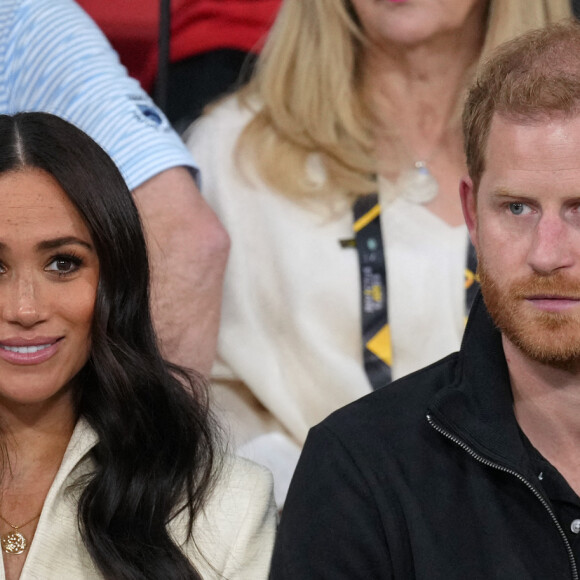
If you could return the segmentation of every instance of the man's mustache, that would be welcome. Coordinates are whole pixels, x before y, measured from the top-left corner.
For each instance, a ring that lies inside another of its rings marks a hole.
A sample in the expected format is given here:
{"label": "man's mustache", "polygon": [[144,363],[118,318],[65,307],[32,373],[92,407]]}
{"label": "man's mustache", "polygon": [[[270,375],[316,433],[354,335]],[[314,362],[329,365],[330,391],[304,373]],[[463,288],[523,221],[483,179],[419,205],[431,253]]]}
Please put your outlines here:
{"label": "man's mustache", "polygon": [[548,276],[533,274],[523,279],[513,281],[510,285],[509,292],[512,297],[522,299],[528,299],[533,298],[537,299],[544,298],[565,299],[580,300],[580,280],[563,273],[559,272]]}

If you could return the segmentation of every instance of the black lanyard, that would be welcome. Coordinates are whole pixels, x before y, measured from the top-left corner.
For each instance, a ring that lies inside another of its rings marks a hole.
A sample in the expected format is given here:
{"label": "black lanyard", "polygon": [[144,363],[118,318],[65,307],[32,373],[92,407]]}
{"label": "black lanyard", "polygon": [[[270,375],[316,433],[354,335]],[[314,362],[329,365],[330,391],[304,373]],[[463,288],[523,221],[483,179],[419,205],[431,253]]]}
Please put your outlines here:
{"label": "black lanyard", "polygon": [[[363,356],[365,371],[373,389],[377,389],[391,381],[392,352],[390,332],[388,320],[387,293],[387,276],[385,255],[380,220],[381,209],[377,193],[358,197],[353,206],[355,242],[359,260],[361,288],[361,309]],[[476,273],[477,261],[474,246],[469,242],[467,255],[465,275],[465,312],[467,316],[478,289]]]}

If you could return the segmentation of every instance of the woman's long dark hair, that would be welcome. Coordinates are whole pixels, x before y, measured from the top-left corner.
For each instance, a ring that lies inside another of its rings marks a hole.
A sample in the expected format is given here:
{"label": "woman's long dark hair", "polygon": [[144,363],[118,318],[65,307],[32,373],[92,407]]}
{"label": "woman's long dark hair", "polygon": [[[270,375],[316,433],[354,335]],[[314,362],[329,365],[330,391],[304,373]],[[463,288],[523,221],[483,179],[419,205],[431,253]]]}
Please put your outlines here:
{"label": "woman's long dark hair", "polygon": [[37,168],[52,175],[81,214],[90,232],[100,262],[100,275],[93,321],[90,359],[77,377],[77,410],[98,434],[99,440],[92,453],[96,467],[82,493],[78,510],[79,525],[84,542],[95,564],[106,578],[125,579],[180,579],[201,577],[168,534],[167,525],[176,514],[186,510],[189,516],[189,533],[214,480],[218,462],[214,444],[214,427],[208,411],[205,387],[201,379],[164,361],[159,351],[151,320],[149,300],[149,271],[145,241],[138,213],[123,178],[107,154],[83,132],[60,118],[45,113],[21,113],[14,116],[0,115],[0,173],[28,168]]}

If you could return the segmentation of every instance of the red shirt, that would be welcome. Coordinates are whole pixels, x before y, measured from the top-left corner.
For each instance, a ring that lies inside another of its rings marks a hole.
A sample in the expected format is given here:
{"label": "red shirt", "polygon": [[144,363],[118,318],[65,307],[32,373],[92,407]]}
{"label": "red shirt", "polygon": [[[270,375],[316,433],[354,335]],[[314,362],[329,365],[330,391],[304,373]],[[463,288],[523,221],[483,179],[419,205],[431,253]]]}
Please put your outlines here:
{"label": "red shirt", "polygon": [[[221,48],[229,48],[258,53],[270,28],[274,21],[282,0],[173,0],[171,15],[171,62]],[[77,0],[102,29],[119,53],[130,74],[138,79],[145,88],[149,89],[156,74],[157,60],[158,2],[153,0],[119,0],[112,6],[99,0]]]}
{"label": "red shirt", "polygon": [[174,0],[174,7],[172,11],[171,36],[171,60],[176,61],[197,54],[220,48],[232,48],[247,52],[260,52],[264,39],[273,23],[282,0]]}

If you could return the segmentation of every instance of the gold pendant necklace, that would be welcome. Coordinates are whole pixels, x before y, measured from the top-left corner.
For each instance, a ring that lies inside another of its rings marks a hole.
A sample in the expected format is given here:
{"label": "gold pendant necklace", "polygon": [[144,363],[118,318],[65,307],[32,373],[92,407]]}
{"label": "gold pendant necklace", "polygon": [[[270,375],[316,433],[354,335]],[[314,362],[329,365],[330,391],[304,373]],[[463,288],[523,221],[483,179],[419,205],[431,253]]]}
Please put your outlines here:
{"label": "gold pendant necklace", "polygon": [[5,553],[10,554],[21,554],[28,548],[28,541],[24,535],[19,530],[41,516],[40,512],[38,514],[23,524],[17,526],[11,523],[0,514],[0,519],[10,526],[14,531],[3,534],[0,538],[1,545]]}

